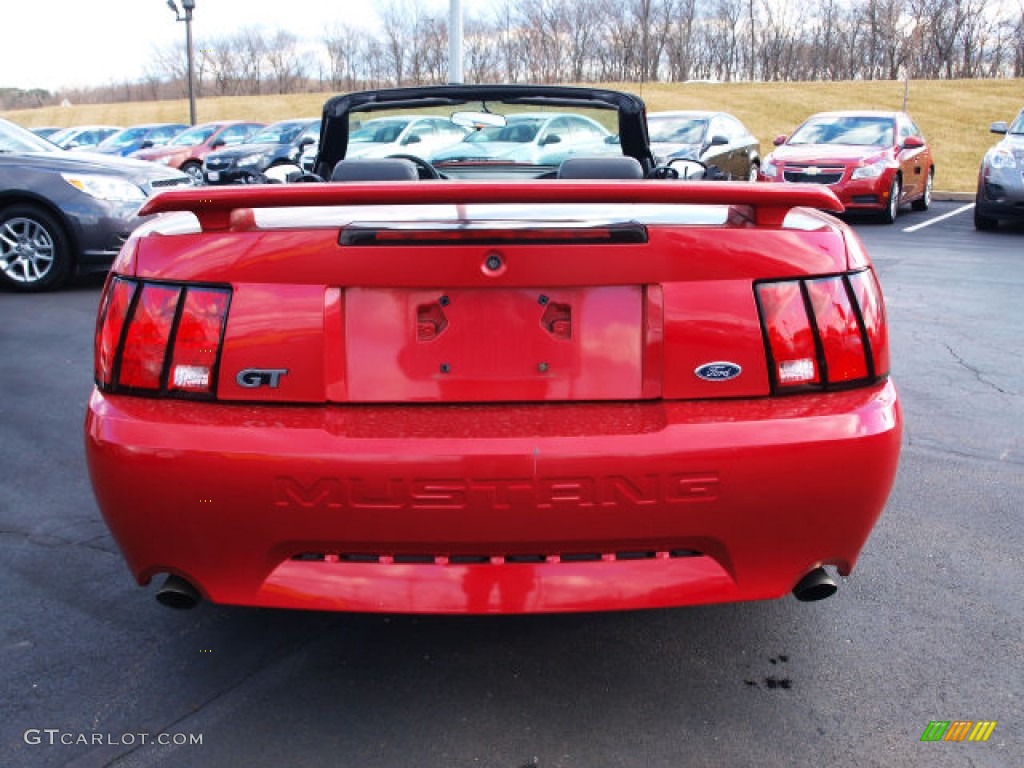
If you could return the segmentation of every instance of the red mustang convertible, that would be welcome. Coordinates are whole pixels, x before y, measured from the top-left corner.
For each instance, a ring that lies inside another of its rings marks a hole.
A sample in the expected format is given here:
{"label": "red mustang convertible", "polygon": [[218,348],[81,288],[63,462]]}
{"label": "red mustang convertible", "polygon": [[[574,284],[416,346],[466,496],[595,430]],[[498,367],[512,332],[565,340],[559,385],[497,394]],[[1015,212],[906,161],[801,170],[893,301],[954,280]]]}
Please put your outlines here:
{"label": "red mustang convertible", "polygon": [[[774,598],[820,599],[836,591],[829,568],[848,575],[889,496],[900,452],[901,416],[892,381],[883,297],[870,261],[853,231],[825,211],[842,207],[825,186],[694,181],[693,168],[654,167],[642,101],[606,90],[527,86],[444,86],[348,94],[325,104],[316,173],[293,183],[170,191],[148,200],[142,213],[157,215],[128,241],[111,271],[100,305],[95,347],[95,385],[84,426],[88,462],[99,507],[139,584],[166,573],[159,601],[186,608],[205,598],[217,603],[321,610],[477,614],[631,609]],[[451,119],[467,146],[419,156],[413,140],[398,157],[346,159],[347,136],[369,113],[409,110]],[[524,161],[514,145],[522,139],[544,148],[544,165]],[[516,113],[551,113],[527,139]],[[607,131],[575,134],[571,117],[582,113]]]}

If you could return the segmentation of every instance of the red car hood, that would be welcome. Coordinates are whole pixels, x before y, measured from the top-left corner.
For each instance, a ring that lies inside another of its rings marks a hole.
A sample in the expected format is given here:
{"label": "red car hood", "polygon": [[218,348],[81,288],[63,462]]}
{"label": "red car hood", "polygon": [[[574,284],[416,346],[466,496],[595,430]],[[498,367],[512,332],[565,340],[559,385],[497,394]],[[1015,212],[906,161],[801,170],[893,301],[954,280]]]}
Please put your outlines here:
{"label": "red car hood", "polygon": [[138,159],[154,161],[170,156],[183,155],[188,153],[190,147],[174,147],[160,146],[137,151],[132,156]]}
{"label": "red car hood", "polygon": [[799,163],[801,164],[854,163],[891,154],[890,148],[873,146],[831,145],[822,145],[795,146],[785,145],[776,148],[772,154],[777,162]]}

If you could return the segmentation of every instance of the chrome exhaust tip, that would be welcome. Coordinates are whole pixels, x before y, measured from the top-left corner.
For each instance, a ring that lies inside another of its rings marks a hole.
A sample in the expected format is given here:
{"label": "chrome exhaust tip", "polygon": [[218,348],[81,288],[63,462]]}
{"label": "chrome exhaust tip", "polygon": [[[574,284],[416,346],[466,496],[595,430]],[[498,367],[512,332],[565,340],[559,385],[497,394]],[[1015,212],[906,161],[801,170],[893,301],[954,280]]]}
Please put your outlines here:
{"label": "chrome exhaust tip", "polygon": [[838,587],[836,583],[823,567],[818,567],[807,573],[791,591],[798,601],[807,602],[821,600],[832,596],[837,591]]}
{"label": "chrome exhaust tip", "polygon": [[161,588],[157,591],[156,598],[158,602],[165,606],[180,610],[192,609],[201,601],[201,596],[196,588],[186,580],[174,574],[170,574]]}

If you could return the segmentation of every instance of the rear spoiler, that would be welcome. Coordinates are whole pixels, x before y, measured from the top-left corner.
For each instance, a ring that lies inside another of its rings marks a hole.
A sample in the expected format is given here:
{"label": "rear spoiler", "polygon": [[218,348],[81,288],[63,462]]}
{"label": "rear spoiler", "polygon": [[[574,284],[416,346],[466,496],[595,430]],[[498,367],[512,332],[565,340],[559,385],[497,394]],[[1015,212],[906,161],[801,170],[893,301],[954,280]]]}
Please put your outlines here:
{"label": "rear spoiler", "polygon": [[838,213],[845,209],[832,191],[820,185],[752,183],[748,182],[608,181],[545,180],[536,182],[372,182],[237,186],[164,191],[145,201],[138,214],[143,215],[188,210],[196,215],[204,232],[230,228],[233,211],[247,209],[316,206],[472,204],[539,204],[634,203],[748,206],[753,210],[753,220],[761,227],[780,227],[787,213],[794,207],[810,207]]}

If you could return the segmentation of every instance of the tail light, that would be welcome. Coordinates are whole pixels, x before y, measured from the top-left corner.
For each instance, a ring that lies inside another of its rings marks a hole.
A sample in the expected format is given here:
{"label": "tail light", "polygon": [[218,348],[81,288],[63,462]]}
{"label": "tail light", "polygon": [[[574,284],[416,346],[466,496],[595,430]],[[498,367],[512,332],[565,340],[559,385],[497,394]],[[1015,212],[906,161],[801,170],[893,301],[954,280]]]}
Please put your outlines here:
{"label": "tail light", "polygon": [[115,276],[108,284],[101,302],[95,340],[95,374],[97,386],[106,391],[126,391],[142,394],[211,397],[215,395],[216,375],[231,292],[229,288],[142,281]]}
{"label": "tail light", "polygon": [[865,270],[843,275],[757,283],[755,287],[774,391],[779,392],[854,386],[871,383],[887,375],[889,364],[887,329],[880,289],[872,270]]}

